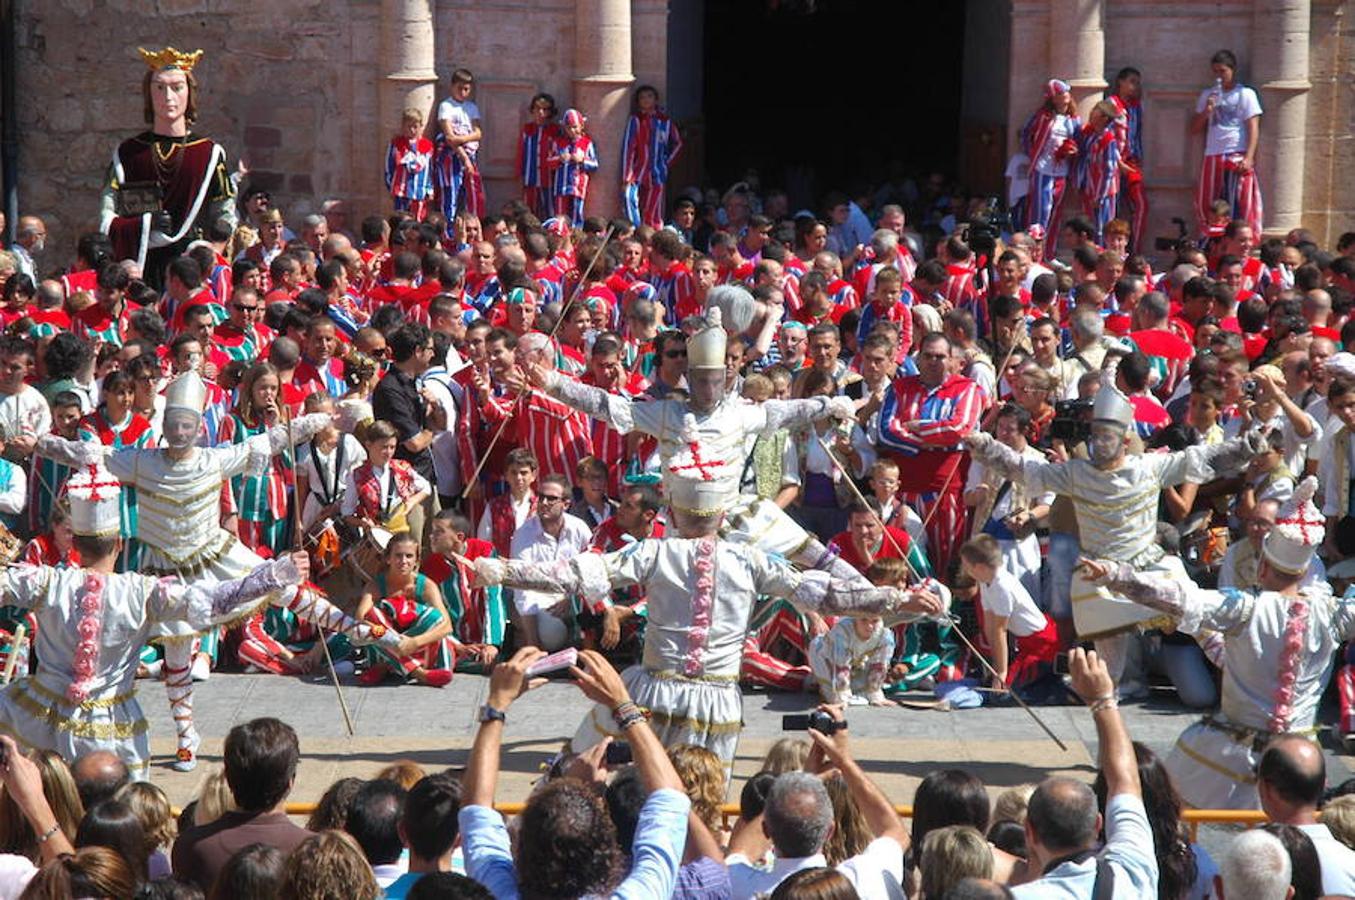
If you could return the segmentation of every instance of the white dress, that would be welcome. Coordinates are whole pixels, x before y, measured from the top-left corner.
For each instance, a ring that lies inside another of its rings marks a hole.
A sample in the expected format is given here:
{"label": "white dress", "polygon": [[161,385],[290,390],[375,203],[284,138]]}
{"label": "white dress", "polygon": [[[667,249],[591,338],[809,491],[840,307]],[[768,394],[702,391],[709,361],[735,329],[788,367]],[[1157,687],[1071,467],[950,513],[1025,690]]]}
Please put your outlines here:
{"label": "white dress", "polygon": [[[801,609],[848,615],[857,612],[903,621],[912,617],[898,612],[903,593],[893,588],[862,587],[830,578],[826,572],[801,572],[753,548],[715,539],[664,538],[639,541],[611,554],[587,553],[547,564],[495,559],[487,563],[503,567],[502,583],[510,587],[580,595],[588,605],[599,609],[610,603],[612,589],[639,584],[646,589],[648,616],[642,661],[621,673],[634,701],[651,712],[651,723],[665,745],[696,744],[711,750],[731,768],[742,723],[742,704],[738,681],[744,641],[754,601],[760,594],[786,598]],[[571,742],[575,751],[586,749],[609,735],[619,736],[609,710],[599,704],[585,718]]]}
{"label": "white dress", "polygon": [[1261,590],[1203,590],[1189,583],[1163,581],[1132,571],[1123,563],[1109,581],[1112,588],[1177,620],[1179,631],[1197,636],[1213,631],[1222,636],[1211,656],[1224,669],[1220,709],[1185,729],[1165,763],[1185,801],[1199,808],[1258,808],[1255,769],[1269,737],[1281,733],[1315,734],[1318,706],[1341,642],[1355,636],[1355,600],[1335,599],[1324,582],[1301,587],[1295,597]]}
{"label": "white dress", "polygon": [[[38,667],[33,675],[21,677],[0,689],[0,730],[30,748],[54,750],[68,761],[91,750],[104,749],[117,753],[137,777],[146,778],[149,759],[148,725],[137,700],[134,683],[140,649],[151,635],[167,628],[203,631],[249,607],[261,598],[279,592],[297,580],[289,559],[261,566],[242,579],[188,585],[179,580],[132,573],[99,575],[86,569],[22,565],[6,568],[0,576],[5,602],[34,610],[38,625],[35,638]],[[77,653],[84,631],[93,632],[98,646],[92,673],[85,682],[84,699],[74,700],[67,692],[78,679]],[[98,619],[87,625],[92,598],[98,599]]]}

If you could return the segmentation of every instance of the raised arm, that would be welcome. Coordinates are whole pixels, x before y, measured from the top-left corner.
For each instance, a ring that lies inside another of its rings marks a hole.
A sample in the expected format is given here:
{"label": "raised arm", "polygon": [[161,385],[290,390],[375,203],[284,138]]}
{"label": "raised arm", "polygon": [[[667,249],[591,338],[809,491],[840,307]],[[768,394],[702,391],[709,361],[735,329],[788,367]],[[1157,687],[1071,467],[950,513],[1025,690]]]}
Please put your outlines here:
{"label": "raised arm", "polygon": [[193,629],[203,631],[222,621],[236,617],[246,606],[287,587],[302,584],[309,572],[309,560],[305,553],[296,553],[263,563],[243,577],[209,584],[200,581],[186,584],[175,578],[161,579],[152,598],[150,609],[158,621],[181,619],[187,621]]}
{"label": "raised arm", "polygon": [[639,541],[613,553],[583,553],[571,558],[539,562],[479,556],[474,562],[476,587],[500,585],[526,591],[533,591],[551,595],[577,595],[592,609],[596,611],[611,605],[611,592],[614,588],[625,587],[641,582],[652,567],[658,548],[657,540]]}
{"label": "raised arm", "polygon": [[1234,633],[1250,620],[1255,598],[1250,592],[1227,589],[1216,591],[1200,589],[1191,582],[1174,580],[1138,572],[1130,564],[1101,560],[1084,559],[1079,563],[1084,576],[1090,581],[1143,606],[1162,612],[1176,620],[1178,630],[1195,636],[1203,629]]}
{"label": "raised arm", "polygon": [[855,419],[856,411],[854,402],[845,396],[827,397],[822,396],[796,400],[770,400],[763,403],[760,408],[766,414],[766,433],[784,429],[793,430],[806,427],[823,419],[831,417],[846,421]]}
{"label": "raised arm", "polygon": [[635,426],[631,400],[608,392],[598,387],[587,385],[539,365],[532,365],[527,371],[529,381],[555,399],[595,419],[602,421],[621,434],[629,433]]}
{"label": "raised arm", "polygon": [[1253,429],[1236,438],[1211,445],[1197,445],[1167,455],[1160,476],[1163,486],[1172,486],[1187,482],[1201,484],[1211,481],[1216,478],[1238,473],[1263,449],[1266,438],[1262,430]]}
{"label": "raised arm", "polygon": [[1116,687],[1107,670],[1105,663],[1092,651],[1075,648],[1069,655],[1069,667],[1073,689],[1091,709],[1097,733],[1099,764],[1106,781],[1108,799],[1125,793],[1139,798],[1142,794],[1135,751],[1116,704]]}
{"label": "raised arm", "polygon": [[773,560],[754,548],[746,548],[746,558],[753,570],[754,581],[759,593],[784,598],[801,610],[822,614],[846,616],[865,615],[881,616],[889,624],[912,621],[922,617],[940,615],[946,607],[945,599],[930,584],[906,588],[874,586],[864,579],[842,580],[820,570],[798,571],[785,562]]}
{"label": "raised arm", "polygon": [[288,437],[287,424],[280,424],[270,427],[267,431],[271,454],[275,455],[288,448],[291,443],[301,445],[333,422],[335,417],[327,413],[314,413],[296,417],[290,422],[291,441]]}
{"label": "raised arm", "polygon": [[99,464],[111,458],[114,452],[112,447],[99,443],[70,440],[49,433],[38,439],[34,450],[35,455],[47,458],[68,466],[81,467]]}

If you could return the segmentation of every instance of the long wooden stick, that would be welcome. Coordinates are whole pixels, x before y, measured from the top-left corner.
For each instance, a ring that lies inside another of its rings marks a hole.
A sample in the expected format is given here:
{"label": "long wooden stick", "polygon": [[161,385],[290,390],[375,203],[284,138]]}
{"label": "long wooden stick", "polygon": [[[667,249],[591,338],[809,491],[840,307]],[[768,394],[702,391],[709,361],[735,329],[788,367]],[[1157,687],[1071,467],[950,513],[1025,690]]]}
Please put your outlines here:
{"label": "long wooden stick", "polygon": [[[602,256],[615,230],[615,226],[610,226],[603,237],[601,249],[593,256],[570,297],[562,306],[560,313],[547,337],[553,339],[584,286],[594,266]],[[463,489],[461,497],[465,499],[476,484],[481,473],[514,413],[510,410],[494,435]]]}
{"label": "long wooden stick", "polygon": [[[888,526],[868,504],[846,468],[831,451],[828,444],[821,436],[817,436],[818,441],[849,486],[856,499],[868,510],[916,580],[919,582],[926,581],[913,566],[906,554],[890,533]],[[1015,701],[1063,751],[1067,752],[1068,748],[1030,706],[1025,703],[1014,690],[1007,691]],[[983,667],[996,680],[999,675],[986,658],[973,644],[963,632],[958,623],[952,618],[952,630],[979,661]]]}
{"label": "long wooden stick", "polygon": [[[298,464],[290,408],[280,396],[279,403],[283,411],[293,474],[294,489],[293,494],[293,548],[297,551],[304,551],[301,504],[302,500],[295,489]],[[318,639],[323,651],[332,683],[337,695],[341,711],[349,737],[355,737],[355,729],[347,703],[327,643],[327,636],[322,628],[317,627]],[[297,590],[306,590],[305,585],[300,585]]]}
{"label": "long wooden stick", "polygon": [[0,684],[8,684],[12,679],[21,649],[26,639],[27,625],[21,622],[16,628],[11,639],[10,652],[3,673],[0,677]]}

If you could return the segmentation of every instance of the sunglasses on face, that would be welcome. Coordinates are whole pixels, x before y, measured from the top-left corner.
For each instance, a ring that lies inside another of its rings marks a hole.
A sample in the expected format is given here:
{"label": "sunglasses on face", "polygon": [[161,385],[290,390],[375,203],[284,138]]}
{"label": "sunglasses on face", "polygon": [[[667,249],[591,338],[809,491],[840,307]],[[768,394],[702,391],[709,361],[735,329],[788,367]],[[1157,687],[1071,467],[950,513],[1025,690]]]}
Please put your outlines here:
{"label": "sunglasses on face", "polygon": [[671,350],[664,353],[665,358],[673,359],[678,358],[685,358],[687,354],[686,350]]}

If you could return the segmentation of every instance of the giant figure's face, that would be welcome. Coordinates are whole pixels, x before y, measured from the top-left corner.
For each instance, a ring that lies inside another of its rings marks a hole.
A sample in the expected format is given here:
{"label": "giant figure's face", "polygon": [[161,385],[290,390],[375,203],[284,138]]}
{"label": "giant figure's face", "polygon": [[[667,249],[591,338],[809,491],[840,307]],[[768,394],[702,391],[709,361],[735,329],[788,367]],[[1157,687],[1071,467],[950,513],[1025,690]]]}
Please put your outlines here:
{"label": "giant figure's face", "polygon": [[713,411],[726,396],[726,374],[724,368],[702,369],[689,369],[687,375],[689,394],[689,407],[693,413],[702,414]]}
{"label": "giant figure's face", "polygon": [[166,69],[153,74],[150,83],[150,91],[153,111],[157,120],[176,122],[186,114],[189,104],[189,85],[186,73],[177,69]]}
{"label": "giant figure's face", "polygon": [[200,433],[202,425],[202,419],[201,415],[190,410],[176,409],[166,410],[163,425],[165,443],[172,449],[179,450],[184,449],[194,444]]}

